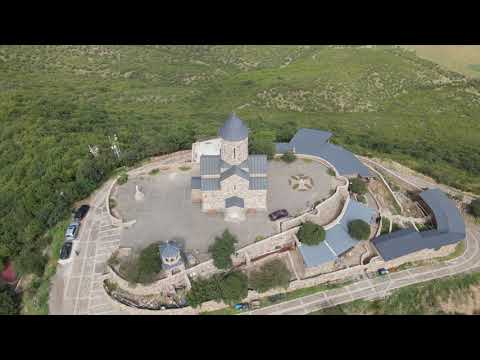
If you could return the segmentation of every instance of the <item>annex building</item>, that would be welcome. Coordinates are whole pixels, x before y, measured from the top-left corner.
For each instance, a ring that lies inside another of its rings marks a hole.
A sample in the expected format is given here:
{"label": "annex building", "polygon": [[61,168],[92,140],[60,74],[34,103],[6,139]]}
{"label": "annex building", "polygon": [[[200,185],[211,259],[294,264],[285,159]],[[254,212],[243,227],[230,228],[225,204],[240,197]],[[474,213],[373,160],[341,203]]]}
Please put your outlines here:
{"label": "annex building", "polygon": [[[194,148],[199,150],[193,152],[194,161],[200,161],[200,176],[191,178],[191,197],[193,202],[201,202],[203,212],[221,212],[225,214],[225,221],[243,221],[247,212],[254,212],[267,209],[267,191],[268,187],[267,174],[267,155],[248,155],[248,129],[241,119],[232,113],[220,130],[218,139],[208,140],[209,144],[195,143]],[[207,148],[208,154],[203,154],[201,148]],[[213,154],[215,149],[219,149],[219,154]]]}

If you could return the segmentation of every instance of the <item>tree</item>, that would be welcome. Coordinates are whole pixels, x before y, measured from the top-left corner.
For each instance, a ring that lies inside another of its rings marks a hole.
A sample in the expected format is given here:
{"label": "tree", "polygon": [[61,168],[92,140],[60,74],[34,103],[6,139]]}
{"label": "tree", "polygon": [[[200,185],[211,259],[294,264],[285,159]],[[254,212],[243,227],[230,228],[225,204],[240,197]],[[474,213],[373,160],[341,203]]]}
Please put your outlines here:
{"label": "tree", "polygon": [[8,286],[0,286],[0,315],[14,315],[19,314],[20,306],[20,300],[18,296],[11,287],[7,285]]}
{"label": "tree", "polygon": [[265,154],[269,160],[273,158],[276,152],[275,145],[275,140],[276,136],[274,131],[262,130],[264,131],[256,131],[251,134],[249,138],[249,152],[252,154]]}
{"label": "tree", "polygon": [[220,300],[221,296],[220,283],[218,274],[206,279],[203,278],[199,278],[195,280],[191,280],[191,287],[189,291],[186,296],[187,303],[191,306],[195,308],[202,304],[204,302],[212,300]]}
{"label": "tree", "polygon": [[46,256],[39,254],[39,252],[32,248],[27,247],[21,251],[19,255],[15,260],[15,266],[19,273],[24,274],[34,274],[38,276],[42,276],[44,272],[46,264],[48,260]]}
{"label": "tree", "polygon": [[128,174],[125,172],[123,172],[118,178],[117,182],[120,186],[121,185],[125,184],[128,180]]}
{"label": "tree", "polygon": [[288,151],[284,153],[281,157],[282,160],[287,163],[291,163],[295,161],[297,157],[296,156],[293,152],[294,151],[289,150]]}
{"label": "tree", "polygon": [[251,273],[249,280],[249,284],[251,288],[261,293],[269,290],[270,289],[280,287],[287,288],[288,286],[291,274],[284,262],[279,259],[275,259],[265,264],[261,267],[259,271],[255,271]]}
{"label": "tree", "polygon": [[233,304],[238,302],[247,297],[248,293],[248,277],[243,273],[239,271],[235,271],[228,274],[224,277],[220,283],[220,290],[221,298],[225,303],[229,304]]}
{"label": "tree", "polygon": [[137,261],[138,272],[137,276],[140,283],[150,283],[154,281],[156,276],[161,270],[161,260],[160,255],[159,248],[158,244],[152,244],[145,248],[141,251]]}
{"label": "tree", "polygon": [[307,245],[317,245],[325,239],[325,231],[322,226],[309,221],[302,224],[297,234],[298,239],[303,243]]}
{"label": "tree", "polygon": [[231,256],[235,251],[234,245],[237,241],[234,235],[230,233],[228,229],[223,232],[221,237],[215,237],[214,244],[210,245],[209,251],[212,255],[214,264],[218,269],[227,269],[231,267],[232,263]]}
{"label": "tree", "polygon": [[358,219],[356,220],[350,221],[348,224],[348,230],[351,237],[358,240],[366,240],[369,238],[371,230],[369,224],[362,220]]}
{"label": "tree", "polygon": [[480,198],[479,198],[472,200],[470,204],[470,210],[472,214],[476,217],[480,217]]}
{"label": "tree", "polygon": [[367,187],[365,182],[358,178],[355,178],[350,180],[350,191],[351,191],[357,194],[362,195],[366,193],[367,191]]}

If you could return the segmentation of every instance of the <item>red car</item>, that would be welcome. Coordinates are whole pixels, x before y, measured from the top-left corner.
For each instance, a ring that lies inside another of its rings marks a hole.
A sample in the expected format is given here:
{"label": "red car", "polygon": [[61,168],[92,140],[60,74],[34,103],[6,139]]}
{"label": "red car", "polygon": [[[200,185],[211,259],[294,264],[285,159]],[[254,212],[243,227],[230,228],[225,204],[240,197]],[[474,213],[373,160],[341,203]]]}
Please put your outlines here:
{"label": "red car", "polygon": [[269,217],[271,221],[275,221],[282,218],[287,217],[289,216],[288,211],[285,209],[282,209],[275,211],[270,214],[269,213]]}

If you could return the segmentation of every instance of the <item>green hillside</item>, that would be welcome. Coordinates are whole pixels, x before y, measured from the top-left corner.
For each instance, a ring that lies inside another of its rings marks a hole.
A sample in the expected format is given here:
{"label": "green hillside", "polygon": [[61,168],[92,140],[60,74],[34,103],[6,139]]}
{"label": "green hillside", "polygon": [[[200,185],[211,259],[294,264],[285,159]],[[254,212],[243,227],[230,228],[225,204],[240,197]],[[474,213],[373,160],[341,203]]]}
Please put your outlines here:
{"label": "green hillside", "polygon": [[[247,122],[252,130],[269,129],[276,131],[277,140],[288,140],[298,127],[311,127],[333,131],[337,142],[358,153],[382,155],[398,160],[446,183],[480,193],[480,82],[445,70],[404,50],[390,47],[274,46],[0,46],[0,256],[23,257],[40,252],[50,240],[40,235],[68,214],[73,202],[86,196],[118,166],[132,164],[146,157],[187,148],[195,139],[213,135],[230,111],[234,111]],[[122,153],[121,161],[115,161],[108,144],[108,135],[118,134]],[[100,155],[93,160],[87,145],[99,145]]]}

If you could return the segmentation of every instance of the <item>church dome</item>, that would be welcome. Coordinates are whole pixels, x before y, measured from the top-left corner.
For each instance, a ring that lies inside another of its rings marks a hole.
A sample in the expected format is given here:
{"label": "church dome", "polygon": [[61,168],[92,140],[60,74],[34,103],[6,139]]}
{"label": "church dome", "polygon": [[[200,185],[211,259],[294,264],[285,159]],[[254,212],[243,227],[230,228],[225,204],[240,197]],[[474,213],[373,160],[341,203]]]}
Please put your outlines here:
{"label": "church dome", "polygon": [[243,140],[248,137],[248,129],[245,125],[240,118],[238,118],[233,112],[220,130],[219,134],[221,138],[227,141],[239,141]]}

